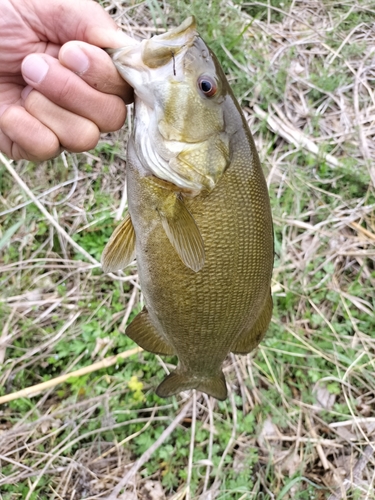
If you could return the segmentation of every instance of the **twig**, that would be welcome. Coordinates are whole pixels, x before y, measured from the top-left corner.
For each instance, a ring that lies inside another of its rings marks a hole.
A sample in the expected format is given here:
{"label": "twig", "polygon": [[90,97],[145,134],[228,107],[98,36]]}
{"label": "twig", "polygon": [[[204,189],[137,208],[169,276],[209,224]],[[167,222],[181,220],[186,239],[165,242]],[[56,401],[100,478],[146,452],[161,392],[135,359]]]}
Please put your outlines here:
{"label": "twig", "polygon": [[344,421],[333,422],[327,425],[332,428],[347,426],[350,426],[354,424],[371,423],[375,422],[375,417],[357,417],[352,419]]}
{"label": "twig", "polygon": [[123,216],[123,213],[126,207],[127,203],[127,191],[126,180],[125,178],[124,183],[123,190],[120,205],[117,211],[115,218],[116,221],[120,221]]}
{"label": "twig", "polygon": [[343,448],[344,446],[332,439],[327,439],[316,437],[316,438],[296,436],[272,435],[267,435],[267,441],[295,442],[317,444],[324,446],[328,446],[336,448]]}
{"label": "twig", "polygon": [[169,500],[183,500],[186,498],[187,488],[185,485],[181,490],[179,490],[176,494],[169,498]]}
{"label": "twig", "polygon": [[190,399],[173,421],[163,432],[155,442],[142,455],[134,464],[121,481],[117,485],[114,489],[109,497],[107,497],[107,500],[116,500],[123,487],[127,485],[129,482],[135,475],[142,466],[149,460],[152,455],[163,443],[170,435],[179,424],[185,417],[189,411],[194,401]]}
{"label": "twig", "polygon": [[197,391],[193,390],[193,401],[192,418],[191,431],[190,448],[189,453],[188,466],[186,486],[186,500],[191,500],[191,492],[190,490],[192,474],[193,464],[193,460],[195,440],[196,418],[196,407],[197,403],[196,392]]}
{"label": "twig", "polygon": [[16,310],[16,306],[15,308],[14,305],[9,316],[3,328],[2,332],[0,336],[0,364],[1,366],[4,362],[6,352],[7,344],[11,338],[12,334],[8,335],[9,328],[14,315]]}
{"label": "twig", "polygon": [[[121,200],[120,205],[117,211],[115,218],[116,221],[120,221],[123,216],[123,213],[127,205],[127,186],[126,177],[124,174],[124,182]],[[127,117],[127,124],[130,138],[132,131],[133,107],[128,105],[127,110],[128,110]]]}
{"label": "twig", "polygon": [[115,364],[120,359],[125,359],[142,351],[140,346],[102,360],[101,361],[80,369],[60,376],[45,382],[38,384],[29,387],[13,393],[0,397],[0,405],[10,401],[24,397],[32,397],[44,390],[48,389],[66,381],[68,379],[72,377],[79,377],[103,368],[107,368]]}
{"label": "twig", "polygon": [[214,420],[213,415],[212,400],[210,396],[204,395],[206,401],[209,418],[209,423],[210,431],[208,449],[208,464],[206,470],[203,489],[203,495],[207,491],[208,483],[211,471],[212,465],[212,455],[214,435],[215,430],[214,429]]}
{"label": "twig", "polygon": [[128,436],[114,446],[112,447],[90,462],[90,464],[92,464],[101,460],[112,453],[117,450],[125,444],[136,437],[137,437],[147,429],[151,424],[154,420],[154,418],[157,407],[154,407],[152,413],[150,417],[142,429]]}
{"label": "twig", "polygon": [[211,487],[207,492],[207,498],[210,492],[214,498],[216,492],[220,485],[223,476],[222,471],[225,461],[226,456],[231,450],[235,443],[237,430],[237,408],[235,404],[233,391],[229,393],[232,410],[232,417],[233,421],[232,426],[232,431],[226,447],[221,457],[218,467],[217,467],[215,479]]}
{"label": "twig", "polygon": [[[39,199],[43,198],[52,193],[70,184],[73,184],[79,181],[84,180],[90,177],[89,173],[88,175],[68,180],[57,185],[37,195],[36,198]],[[28,200],[0,213],[0,216],[8,215],[22,208],[27,206],[33,202],[33,200]],[[61,200],[57,203],[61,205]],[[65,198],[62,202],[66,201]]]}
{"label": "twig", "polygon": [[372,239],[374,242],[375,240],[375,234],[371,232],[364,228],[359,224],[355,222],[350,222],[350,226],[351,226],[358,231],[362,233],[370,239]]}
{"label": "twig", "polygon": [[[309,28],[312,32],[314,32],[319,35],[320,34],[318,30],[317,30],[308,23],[302,18],[299,16],[295,14],[291,14],[268,3],[267,5],[268,9],[269,9],[273,10],[302,24]],[[256,1],[252,1],[247,3],[248,6],[256,5],[260,6],[264,8],[265,4],[261,2]]]}
{"label": "twig", "polygon": [[136,286],[134,286],[133,289],[132,293],[129,299],[126,310],[119,328],[120,333],[125,333],[127,323],[136,301],[138,290]]}
{"label": "twig", "polygon": [[282,119],[273,114],[268,114],[262,110],[256,103],[253,107],[255,112],[260,118],[265,119],[272,131],[278,134],[288,142],[293,144],[297,147],[301,147],[306,149],[310,152],[322,158],[333,167],[337,167],[341,166],[340,162],[334,157],[319,150],[319,148],[315,143],[299,130],[292,125],[286,118]]}
{"label": "twig", "polygon": [[353,480],[347,479],[344,480],[342,485],[335,492],[335,493],[329,496],[328,500],[341,500],[345,497],[345,493],[351,486],[356,487],[355,481],[360,480],[364,469],[375,451],[375,447],[371,445],[367,445],[363,453],[357,462],[353,469],[352,474]]}
{"label": "twig", "polygon": [[84,249],[74,241],[58,223],[55,219],[46,209],[32,192],[27,185],[19,176],[11,164],[0,151],[0,160],[21,188],[28,196],[47,219],[55,228],[59,234],[63,236],[74,248],[88,259],[91,263],[100,265],[98,261],[94,258]]}
{"label": "twig", "polygon": [[[46,209],[29,188],[27,185],[20,177],[12,166],[9,160],[0,152],[0,160],[21,188],[33,202],[46,218],[55,228],[58,233],[76,250],[80,253],[88,260],[93,264],[94,264],[98,267],[101,267],[100,263],[93,257],[83,248],[74,241],[71,237],[59,224],[56,220]],[[122,280],[119,276],[114,275],[112,272],[108,275],[117,280]]]}
{"label": "twig", "polygon": [[331,469],[330,464],[327,459],[323,450],[321,443],[319,442],[317,434],[314,428],[311,423],[309,416],[306,413],[305,417],[306,423],[311,435],[314,440],[318,440],[315,442],[315,446],[324,469],[327,470]]}

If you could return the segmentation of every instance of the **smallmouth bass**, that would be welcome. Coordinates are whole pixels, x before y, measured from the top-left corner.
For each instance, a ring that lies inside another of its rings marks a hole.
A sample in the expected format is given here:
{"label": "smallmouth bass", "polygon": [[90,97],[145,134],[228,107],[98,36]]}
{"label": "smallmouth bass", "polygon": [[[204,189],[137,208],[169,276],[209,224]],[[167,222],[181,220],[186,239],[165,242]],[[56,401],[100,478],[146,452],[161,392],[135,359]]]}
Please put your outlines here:
{"label": "smallmouth bass", "polygon": [[126,174],[128,195],[129,213],[111,237],[102,255],[102,266],[105,273],[125,268],[136,255],[140,282],[146,306],[126,329],[126,334],[145,350],[162,355],[178,355],[178,366],[157,388],[156,393],[163,398],[187,389],[197,389],[220,400],[227,398],[227,389],[222,364],[229,352],[245,354],[253,350],[265,335],[273,312],[270,285],[273,263],[273,239],[272,220],[267,187],[251,134],[240,107],[215,56],[198,34],[194,18],[190,17],[178,27],[165,33],[120,49],[109,50],[118,71],[135,90],[135,109],[134,130],[129,142]]}

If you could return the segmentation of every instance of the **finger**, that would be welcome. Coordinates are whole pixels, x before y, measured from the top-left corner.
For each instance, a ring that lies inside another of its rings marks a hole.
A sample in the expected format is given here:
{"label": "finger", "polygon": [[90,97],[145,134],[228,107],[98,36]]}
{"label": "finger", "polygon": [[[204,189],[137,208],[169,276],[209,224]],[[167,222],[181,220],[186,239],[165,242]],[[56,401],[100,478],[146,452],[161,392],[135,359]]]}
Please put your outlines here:
{"label": "finger", "polygon": [[61,64],[79,75],[84,81],[97,90],[106,93],[121,96],[127,104],[133,101],[133,92],[129,84],[125,82],[118,72],[108,54],[97,47],[83,42],[72,41],[65,44],[60,50],[59,57]]}
{"label": "finger", "polygon": [[61,2],[42,2],[38,1],[30,2],[32,4],[33,16],[30,16],[30,21],[35,32],[38,32],[52,42],[61,45],[71,40],[78,40],[86,42],[99,47],[110,48],[116,48],[130,44],[132,39],[122,32],[110,16],[96,1],[87,1],[65,0]]}
{"label": "finger", "polygon": [[83,152],[94,148],[99,140],[100,132],[96,124],[88,119],[73,113],[65,109],[50,101],[46,96],[35,90],[30,92],[25,101],[25,108],[29,113],[52,131],[57,137],[62,146],[72,152]]}
{"label": "finger", "polygon": [[49,159],[56,156],[60,153],[60,145],[57,136],[47,127],[36,118],[28,113],[24,108],[20,106],[13,105],[8,107],[0,117],[0,129],[3,133],[0,137],[1,150],[5,152],[7,156],[16,160],[25,159],[32,161],[40,161]]}
{"label": "finger", "polygon": [[124,124],[126,113],[126,108],[124,103],[121,98],[115,95],[105,94],[94,89],[73,72],[61,65],[59,61],[51,57],[44,54],[31,54],[25,58],[22,64],[22,73],[26,82],[41,93],[58,106],[78,115],[82,116],[95,123],[100,130],[104,132],[118,130]]}

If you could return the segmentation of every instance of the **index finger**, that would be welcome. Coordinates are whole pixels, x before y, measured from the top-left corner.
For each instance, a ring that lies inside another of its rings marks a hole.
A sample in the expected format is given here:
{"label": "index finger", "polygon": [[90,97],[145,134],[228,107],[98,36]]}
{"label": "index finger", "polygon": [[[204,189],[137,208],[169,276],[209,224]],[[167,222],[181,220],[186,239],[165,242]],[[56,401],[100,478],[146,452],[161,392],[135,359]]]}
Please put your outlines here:
{"label": "index finger", "polygon": [[89,85],[93,88],[101,92],[120,96],[128,104],[133,101],[133,91],[129,84],[120,76],[109,55],[103,50],[97,47],[84,42],[72,41],[62,45],[59,54],[59,61],[66,67],[77,74]]}

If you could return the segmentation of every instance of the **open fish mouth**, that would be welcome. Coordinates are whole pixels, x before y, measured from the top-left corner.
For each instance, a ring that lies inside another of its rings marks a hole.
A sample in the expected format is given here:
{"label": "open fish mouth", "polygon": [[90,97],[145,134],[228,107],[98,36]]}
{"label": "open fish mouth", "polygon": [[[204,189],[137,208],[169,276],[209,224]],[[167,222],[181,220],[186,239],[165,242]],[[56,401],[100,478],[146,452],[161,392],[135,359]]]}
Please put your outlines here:
{"label": "open fish mouth", "polygon": [[184,21],[180,26],[164,34],[157,36],[145,41],[142,51],[142,60],[144,64],[150,68],[157,68],[169,63],[172,60],[183,50],[185,51],[193,45],[195,39],[198,35],[196,28],[195,18],[191,16]]}
{"label": "open fish mouth", "polygon": [[193,46],[195,39],[199,36],[196,29],[196,22],[194,17],[190,16],[179,26],[167,32],[127,47],[120,49],[108,49],[107,51],[111,56],[118,70],[123,77],[136,91],[143,85],[152,80],[148,70],[152,70],[159,69],[160,73],[159,75],[160,79],[177,75],[182,76],[181,70],[183,57],[187,50]]}

